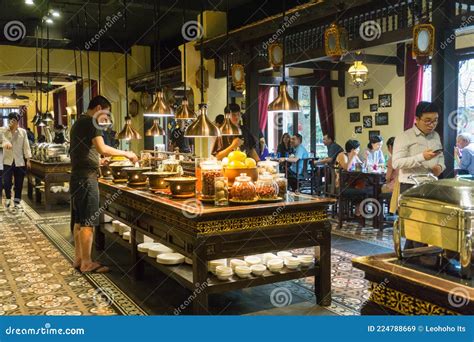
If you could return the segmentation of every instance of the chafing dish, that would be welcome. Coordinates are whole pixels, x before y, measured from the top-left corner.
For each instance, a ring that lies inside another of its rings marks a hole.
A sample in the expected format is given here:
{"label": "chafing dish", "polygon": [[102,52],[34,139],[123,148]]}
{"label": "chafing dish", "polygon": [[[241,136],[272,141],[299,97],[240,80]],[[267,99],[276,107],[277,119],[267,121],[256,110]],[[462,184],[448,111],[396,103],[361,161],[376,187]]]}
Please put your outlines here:
{"label": "chafing dish", "polygon": [[178,173],[174,172],[145,172],[144,175],[146,175],[148,178],[149,185],[150,189],[155,190],[167,189],[169,188],[169,184],[165,180],[165,178],[173,177],[178,175]]}
{"label": "chafing dish", "polygon": [[415,241],[428,244],[459,253],[461,266],[461,277],[466,278],[471,278],[471,266],[473,246],[474,212],[474,182],[462,179],[444,179],[418,185],[401,194],[399,202],[399,216],[394,225],[393,237],[396,254],[401,260],[404,256],[401,246],[401,237]]}
{"label": "chafing dish", "polygon": [[191,197],[195,196],[195,190],[197,178],[195,177],[171,177],[163,179],[169,184],[171,193],[173,197],[182,198]]}
{"label": "chafing dish", "polygon": [[127,180],[127,173],[122,169],[124,168],[133,166],[132,162],[126,161],[118,161],[110,164],[109,165],[110,169],[111,169],[114,182],[126,182]]}
{"label": "chafing dish", "polygon": [[147,180],[147,176],[144,173],[151,170],[151,167],[126,167],[121,170],[124,172],[126,172],[128,180],[128,185],[131,186],[139,186],[146,185]]}

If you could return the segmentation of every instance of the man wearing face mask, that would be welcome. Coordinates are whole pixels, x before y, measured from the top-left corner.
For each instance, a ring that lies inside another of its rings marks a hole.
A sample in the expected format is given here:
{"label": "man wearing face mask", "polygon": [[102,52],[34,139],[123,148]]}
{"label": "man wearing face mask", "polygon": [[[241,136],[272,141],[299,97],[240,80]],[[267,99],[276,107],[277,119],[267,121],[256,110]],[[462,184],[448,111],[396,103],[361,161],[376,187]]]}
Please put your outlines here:
{"label": "man wearing face mask", "polygon": [[31,151],[30,148],[27,131],[19,126],[20,114],[13,112],[8,115],[8,120],[9,124],[3,135],[4,165],[3,178],[6,200],[6,206],[7,208],[11,206],[11,190],[14,183],[14,205],[17,210],[22,210],[21,203],[20,205],[24,178],[26,174],[26,168],[30,166]]}

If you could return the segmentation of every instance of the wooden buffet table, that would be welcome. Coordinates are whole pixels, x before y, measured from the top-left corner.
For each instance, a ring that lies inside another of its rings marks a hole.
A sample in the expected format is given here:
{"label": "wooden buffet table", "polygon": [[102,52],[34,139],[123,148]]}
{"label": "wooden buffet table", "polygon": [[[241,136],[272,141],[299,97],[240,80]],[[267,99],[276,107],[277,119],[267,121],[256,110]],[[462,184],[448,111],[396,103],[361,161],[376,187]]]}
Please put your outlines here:
{"label": "wooden buffet table", "polygon": [[33,199],[33,188],[35,195],[35,199],[37,203],[41,203],[41,193],[40,186],[41,182],[44,182],[44,197],[46,210],[49,210],[54,202],[58,200],[69,200],[69,192],[55,193],[51,192],[51,185],[64,183],[65,182],[69,182],[70,179],[71,163],[54,162],[50,163],[40,161],[32,159],[30,159],[31,168],[29,169],[27,174],[28,194],[28,199]]}
{"label": "wooden buffet table", "polygon": [[438,256],[441,250],[436,247],[422,247],[411,250],[414,257],[400,261],[394,253],[358,257],[352,260],[353,266],[364,271],[366,279],[370,281],[370,297],[361,310],[361,315],[472,315],[474,311],[474,280],[461,279],[459,275],[447,266],[439,266],[439,260]]}
{"label": "wooden buffet table", "polygon": [[[259,204],[240,206],[216,207],[198,202],[194,199],[182,200],[173,199],[165,195],[156,195],[147,190],[138,190],[114,183],[108,180],[99,179],[101,211],[132,227],[131,234],[131,254],[136,277],[140,278],[143,273],[143,263],[148,262],[195,293],[193,308],[195,314],[208,314],[208,294],[222,292],[305,277],[314,276],[316,300],[319,305],[326,306],[331,304],[330,260],[331,238],[331,229],[327,216],[327,208],[334,200],[323,198],[318,199],[307,196],[296,195],[284,202],[268,204]],[[208,272],[208,261],[223,258],[230,258],[320,245],[320,251],[315,264],[311,267],[292,270],[285,268],[278,275],[267,271],[263,276],[241,279],[234,276],[228,281],[221,281]],[[137,251],[137,232],[147,235],[191,259],[194,265],[165,266]],[[106,229],[96,229],[96,244],[99,249],[104,249]],[[200,211],[196,212],[196,202]]]}

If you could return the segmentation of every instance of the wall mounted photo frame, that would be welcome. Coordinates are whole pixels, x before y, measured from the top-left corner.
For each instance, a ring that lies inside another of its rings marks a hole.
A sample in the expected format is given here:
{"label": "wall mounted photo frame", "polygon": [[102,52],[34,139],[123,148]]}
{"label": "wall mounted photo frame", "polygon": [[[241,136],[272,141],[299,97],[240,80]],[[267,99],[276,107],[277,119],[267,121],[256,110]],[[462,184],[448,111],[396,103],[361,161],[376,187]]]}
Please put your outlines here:
{"label": "wall mounted photo frame", "polygon": [[375,114],[375,125],[380,126],[389,125],[389,123],[388,112],[380,112]]}
{"label": "wall mounted photo frame", "polygon": [[380,94],[378,97],[378,106],[382,108],[391,107],[392,105],[392,95],[390,94]]}
{"label": "wall mounted photo frame", "polygon": [[373,99],[374,97],[374,90],[372,89],[365,89],[364,91],[363,89],[362,99],[365,100]]}
{"label": "wall mounted photo frame", "polygon": [[370,112],[377,112],[378,108],[378,104],[370,104]]}
{"label": "wall mounted photo frame", "polygon": [[351,124],[353,122],[360,122],[360,112],[351,112],[350,115],[350,120]]}
{"label": "wall mounted photo frame", "polygon": [[363,127],[361,126],[355,126],[355,131],[354,129],[355,134],[362,134],[363,130]]}
{"label": "wall mounted photo frame", "polygon": [[363,116],[363,127],[366,128],[372,128],[373,126],[373,120],[372,116]]}
{"label": "wall mounted photo frame", "polygon": [[368,132],[368,136],[369,140],[370,140],[372,136],[380,136],[380,131],[378,130],[371,130]]}
{"label": "wall mounted photo frame", "polygon": [[354,109],[359,108],[359,97],[357,96],[347,97],[347,109]]}

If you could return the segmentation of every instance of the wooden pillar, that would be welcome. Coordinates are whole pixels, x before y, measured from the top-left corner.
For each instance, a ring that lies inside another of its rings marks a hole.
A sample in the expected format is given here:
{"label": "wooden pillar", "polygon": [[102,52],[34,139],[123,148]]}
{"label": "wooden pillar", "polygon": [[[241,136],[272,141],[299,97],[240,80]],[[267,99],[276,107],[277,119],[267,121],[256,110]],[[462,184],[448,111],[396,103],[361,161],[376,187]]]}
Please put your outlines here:
{"label": "wooden pillar", "polygon": [[455,44],[453,40],[450,44],[446,44],[448,37],[454,35],[454,30],[451,23],[454,19],[454,13],[455,5],[454,1],[448,0],[433,0],[433,24],[435,27],[435,53],[432,60],[432,101],[437,104],[440,111],[440,115],[437,130],[440,135],[443,144],[446,169],[443,175],[446,178],[453,177],[454,173],[454,160],[453,151],[455,144],[457,131],[453,124],[456,120],[452,117],[458,106],[458,83],[459,63],[455,53]]}
{"label": "wooden pillar", "polygon": [[245,119],[244,121],[246,126],[254,136],[258,139],[259,135],[259,124],[258,119],[259,111],[258,107],[259,103],[258,98],[258,91],[259,87],[258,80],[258,70],[256,69],[255,58],[251,58],[252,62],[247,64],[245,72],[246,94],[245,100],[246,106],[245,115]]}
{"label": "wooden pillar", "polygon": [[316,152],[316,145],[317,141],[316,136],[316,127],[317,123],[316,116],[316,87],[311,87],[310,90],[310,126],[311,124],[310,132],[310,136],[311,142],[310,140],[311,151],[314,151],[315,155],[316,156],[317,156]]}

